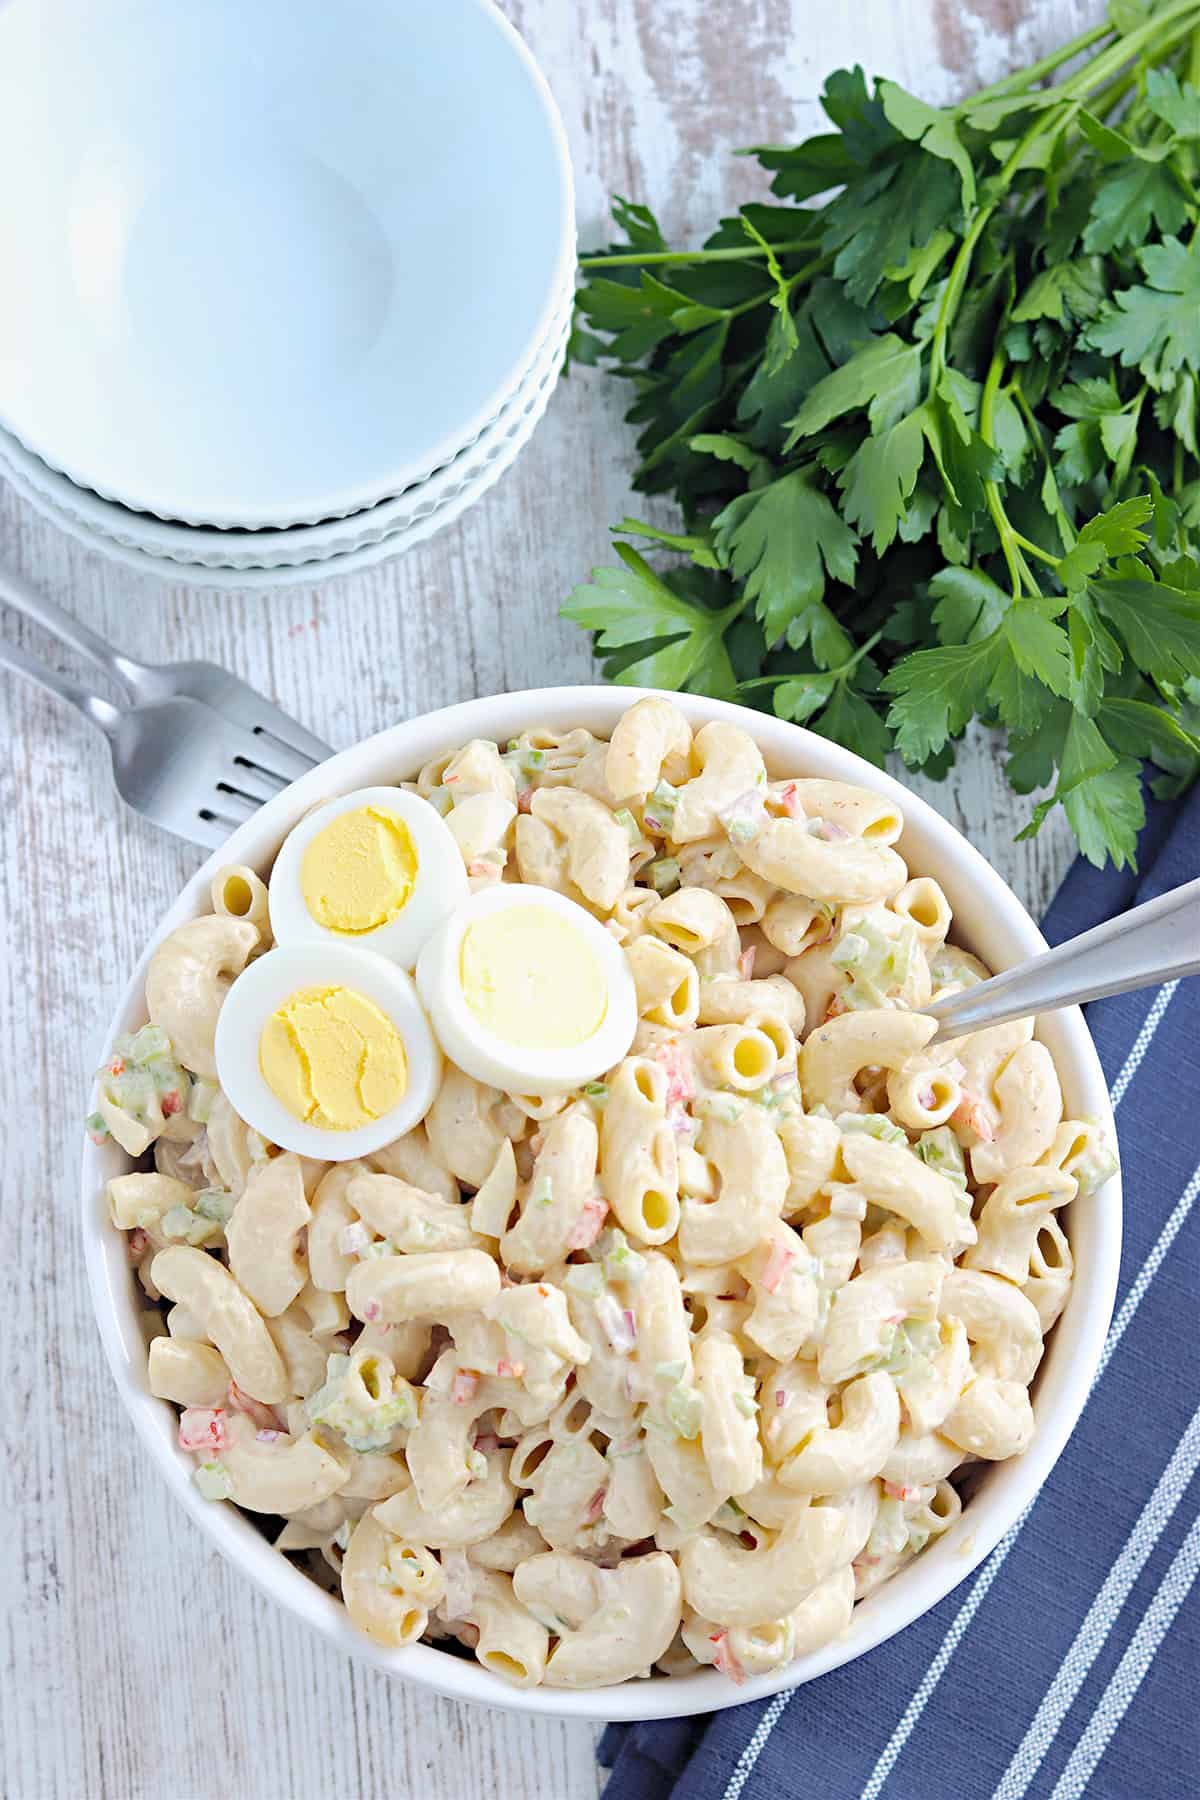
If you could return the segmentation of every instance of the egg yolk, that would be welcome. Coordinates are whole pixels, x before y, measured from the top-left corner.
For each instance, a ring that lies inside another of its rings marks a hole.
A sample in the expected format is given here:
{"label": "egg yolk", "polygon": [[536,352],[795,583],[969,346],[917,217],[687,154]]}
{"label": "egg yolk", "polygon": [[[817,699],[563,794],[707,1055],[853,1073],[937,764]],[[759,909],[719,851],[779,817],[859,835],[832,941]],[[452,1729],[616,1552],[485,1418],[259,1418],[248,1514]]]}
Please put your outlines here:
{"label": "egg yolk", "polygon": [[407,1088],[407,1061],[402,1037],[394,1024],[372,1000],[348,988],[338,986],[301,989],[291,994],[266,1021],[259,1042],[259,1069],[271,1090],[293,1116],[320,1129],[343,1132],[358,1129],[383,1116],[399,1102]]}
{"label": "egg yolk", "polygon": [[585,1042],[600,1028],[607,1010],[607,988],[601,964],[577,927],[549,908],[533,905],[496,910],[474,921],[463,935],[460,952],[460,983],[465,1002],[480,1024],[506,1043],[526,1048],[567,1049]]}
{"label": "egg yolk", "polygon": [[418,868],[418,854],[403,819],[377,806],[367,806],[339,814],[311,839],[304,852],[300,873],[301,895],[312,918],[326,929],[346,935],[366,934],[393,920],[412,895]]}

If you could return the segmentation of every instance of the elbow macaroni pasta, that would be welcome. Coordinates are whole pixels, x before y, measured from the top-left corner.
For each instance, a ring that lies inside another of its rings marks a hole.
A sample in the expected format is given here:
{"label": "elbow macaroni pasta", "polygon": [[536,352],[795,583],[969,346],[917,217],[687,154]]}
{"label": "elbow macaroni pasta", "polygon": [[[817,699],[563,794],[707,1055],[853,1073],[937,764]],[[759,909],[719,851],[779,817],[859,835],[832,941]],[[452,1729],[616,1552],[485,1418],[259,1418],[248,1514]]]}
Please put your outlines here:
{"label": "elbow macaroni pasta", "polygon": [[284,1518],[279,1550],[335,1570],[350,1619],[381,1645],[452,1644],[510,1684],[585,1687],[711,1665],[735,1681],[781,1667],[846,1630],[854,1603],[954,1525],[962,1509],[954,1473],[968,1461],[1019,1455],[1035,1429],[1028,1388],[1071,1286],[1072,1251],[1057,1214],[1102,1183],[1114,1164],[1097,1126],[1066,1118],[1054,1062],[1024,1021],[929,1051],[928,996],[983,969],[948,942],[951,910],[937,881],[908,871],[896,847],[904,821],[890,800],[840,781],[770,779],[752,736],[725,722],[693,732],[669,699],[650,696],[628,709],[608,744],[584,731],[529,730],[505,748],[478,739],[426,765],[415,788],[440,806],[472,881],[536,881],[568,894],[606,923],[627,956],[641,1017],[632,1052],[604,1078],[571,1095],[503,1094],[449,1064],[425,1122],[365,1160],[328,1165],[280,1152],[241,1122],[214,1080],[213,1033],[229,982],[271,940],[262,873],[229,865],[212,882],[213,913],[174,931],[150,958],[146,1025],[100,1073],[97,1120],[142,1166],[109,1183],[108,1204],[151,1302],[170,1308],[148,1348],[149,1389],[179,1409],[179,1440],[204,1495]]}

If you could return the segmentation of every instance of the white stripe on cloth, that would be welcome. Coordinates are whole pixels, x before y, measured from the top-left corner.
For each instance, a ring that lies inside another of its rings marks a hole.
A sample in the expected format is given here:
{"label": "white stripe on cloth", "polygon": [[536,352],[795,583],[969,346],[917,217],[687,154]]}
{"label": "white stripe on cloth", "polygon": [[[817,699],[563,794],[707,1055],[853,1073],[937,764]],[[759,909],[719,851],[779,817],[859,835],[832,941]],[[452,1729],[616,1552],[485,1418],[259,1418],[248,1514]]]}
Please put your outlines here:
{"label": "white stripe on cloth", "polygon": [[759,1756],[779,1719],[798,1690],[793,1688],[775,1696],[764,1712],[755,1730],[742,1752],[723,1796],[723,1800],[738,1800],[746,1783],[756,1764]]}
{"label": "white stripe on cloth", "polygon": [[1074,1640],[996,1790],[992,1800],[1021,1800],[1054,1742],[1060,1728],[1144,1566],[1187,1489],[1200,1462],[1200,1408],[1193,1417],[1078,1630]]}
{"label": "white stripe on cloth", "polygon": [[[878,1760],[859,1800],[876,1799],[956,1649],[1032,1510],[1032,1501],[1000,1540],[982,1568],[937,1653]],[[1097,1381],[1191,1206],[1200,1177],[1200,1169],[1173,1212],[1109,1331],[1096,1374]],[[796,1691],[790,1689],[773,1698],[740,1755],[721,1800],[740,1800],[743,1789],[775,1727]],[[1169,982],[1157,991],[1146,1018],[1110,1090],[1115,1111],[1141,1065],[1179,982]]]}
{"label": "white stripe on cloth", "polygon": [[1157,992],[1154,1001],[1122,1068],[1112,1086],[1110,1096],[1114,1111],[1118,1108],[1150,1045],[1165,1012],[1179,986],[1179,979],[1174,979],[1163,985]]}
{"label": "white stripe on cloth", "polygon": [[[859,1799],[876,1800],[951,1659],[1032,1510],[1032,1501],[1000,1540],[976,1578],[937,1653],[884,1748]],[[1157,1271],[1200,1194],[1200,1168],[1197,1168],[1166,1223],[1111,1325],[1092,1385],[1094,1390]]]}
{"label": "white stripe on cloth", "polygon": [[1051,1800],[1084,1800],[1093,1773],[1134,1698],[1164,1638],[1200,1571],[1200,1520],[1198,1516],[1172,1562],[1077,1745],[1052,1794]]}

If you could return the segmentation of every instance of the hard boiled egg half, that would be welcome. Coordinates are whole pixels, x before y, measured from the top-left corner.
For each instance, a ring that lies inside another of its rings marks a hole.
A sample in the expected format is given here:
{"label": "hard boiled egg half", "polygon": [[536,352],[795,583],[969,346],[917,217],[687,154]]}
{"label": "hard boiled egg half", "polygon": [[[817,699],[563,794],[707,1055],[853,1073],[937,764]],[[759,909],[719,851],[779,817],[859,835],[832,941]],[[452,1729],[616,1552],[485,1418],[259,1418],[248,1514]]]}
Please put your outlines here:
{"label": "hard boiled egg half", "polygon": [[636,990],[627,962],[616,940],[581,906],[552,890],[524,884],[501,884],[475,893],[441,925],[421,950],[416,973],[417,986],[443,1050],[454,1063],[481,1082],[521,1094],[559,1093],[576,1088],[608,1071],[627,1054],[637,1026]]}
{"label": "hard boiled egg half", "polygon": [[454,837],[431,802],[396,787],[372,787],[354,791],[315,809],[288,833],[276,859],[269,883],[270,924],[278,945],[312,942],[370,949],[411,971],[423,944],[441,921],[468,896],[468,881],[462,857]]}
{"label": "hard boiled egg half", "polygon": [[410,976],[381,955],[343,945],[313,943],[278,946],[250,964],[232,985],[219,1013],[214,1045],[218,1078],[235,1111],[268,1140],[298,1154],[329,1162],[366,1156],[414,1127],[429,1109],[441,1080],[442,1059]]}

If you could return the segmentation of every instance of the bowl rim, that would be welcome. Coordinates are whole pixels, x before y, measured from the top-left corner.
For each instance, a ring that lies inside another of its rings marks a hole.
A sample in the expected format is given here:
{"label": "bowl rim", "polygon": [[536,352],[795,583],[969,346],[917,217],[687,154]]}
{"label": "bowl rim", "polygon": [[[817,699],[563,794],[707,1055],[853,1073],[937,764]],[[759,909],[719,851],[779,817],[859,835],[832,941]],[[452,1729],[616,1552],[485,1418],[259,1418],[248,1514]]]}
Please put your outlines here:
{"label": "bowl rim", "polygon": [[[714,1671],[577,1690],[508,1687],[477,1663],[422,1644],[394,1651],[375,1644],[352,1626],[340,1602],[286,1560],[238,1509],[204,1501],[191,1479],[191,1462],[176,1445],[176,1410],[150,1395],[145,1381],[146,1345],[132,1271],[104,1207],[104,1183],[130,1162],[110,1141],[98,1147],[85,1137],[81,1170],[81,1222],[90,1292],[106,1356],[123,1403],[158,1472],[219,1551],[256,1587],[357,1660],[455,1698],[515,1712],[606,1721],[686,1716],[754,1702],[815,1678],[877,1647],[930,1609],[979,1566],[1032,1500],[1058,1459],[1086,1402],[1111,1319],[1121,1255],[1121,1193],[1119,1171],[1069,1221],[1071,1241],[1081,1244],[1071,1298],[1048,1346],[1033,1394],[1038,1431],[1022,1457],[992,1466],[952,1530],[857,1606],[848,1633],[807,1658],[734,1687]],[[538,688],[460,702],[385,728],[319,765],[253,815],[195,873],[155,929],[120,995],[104,1045],[145,1016],[144,974],[153,949],[170,930],[206,909],[210,878],[226,862],[266,863],[291,825],[321,797],[378,781],[408,779],[425,762],[475,736],[504,740],[536,722],[609,731],[629,704],[657,690],[587,685]],[[957,916],[971,916],[965,937],[1006,945],[1001,965],[1047,948],[1039,928],[984,857],[925,801],[851,752],[790,723],[703,696],[669,694],[695,727],[715,719],[740,725],[758,740],[770,767],[854,781],[894,799],[905,815],[905,835],[919,844],[920,873],[933,874],[947,891]],[[1038,1032],[1050,1046],[1074,1115],[1096,1118],[1116,1137],[1107,1084],[1081,1012],[1076,1007],[1042,1019]]]}
{"label": "bowl rim", "polygon": [[[557,246],[551,271],[535,314],[531,308],[524,339],[504,373],[497,373],[473,410],[424,448],[386,466],[386,451],[375,475],[363,471],[357,482],[306,493],[285,503],[246,505],[234,485],[191,496],[161,489],[154,500],[128,486],[112,486],[81,465],[64,442],[56,446],[45,439],[40,419],[0,412],[0,427],[55,475],[115,506],[154,517],[164,524],[212,530],[233,529],[252,531],[312,527],[381,505],[426,480],[473,445],[494,418],[517,393],[555,323],[564,282],[570,284],[577,254],[573,168],[565,125],[546,76],[521,32],[494,0],[460,0],[478,16],[477,29],[494,32],[513,57],[514,93],[521,78],[528,84],[529,115],[540,118],[557,174]],[[210,473],[202,479],[218,483],[228,478]]]}

